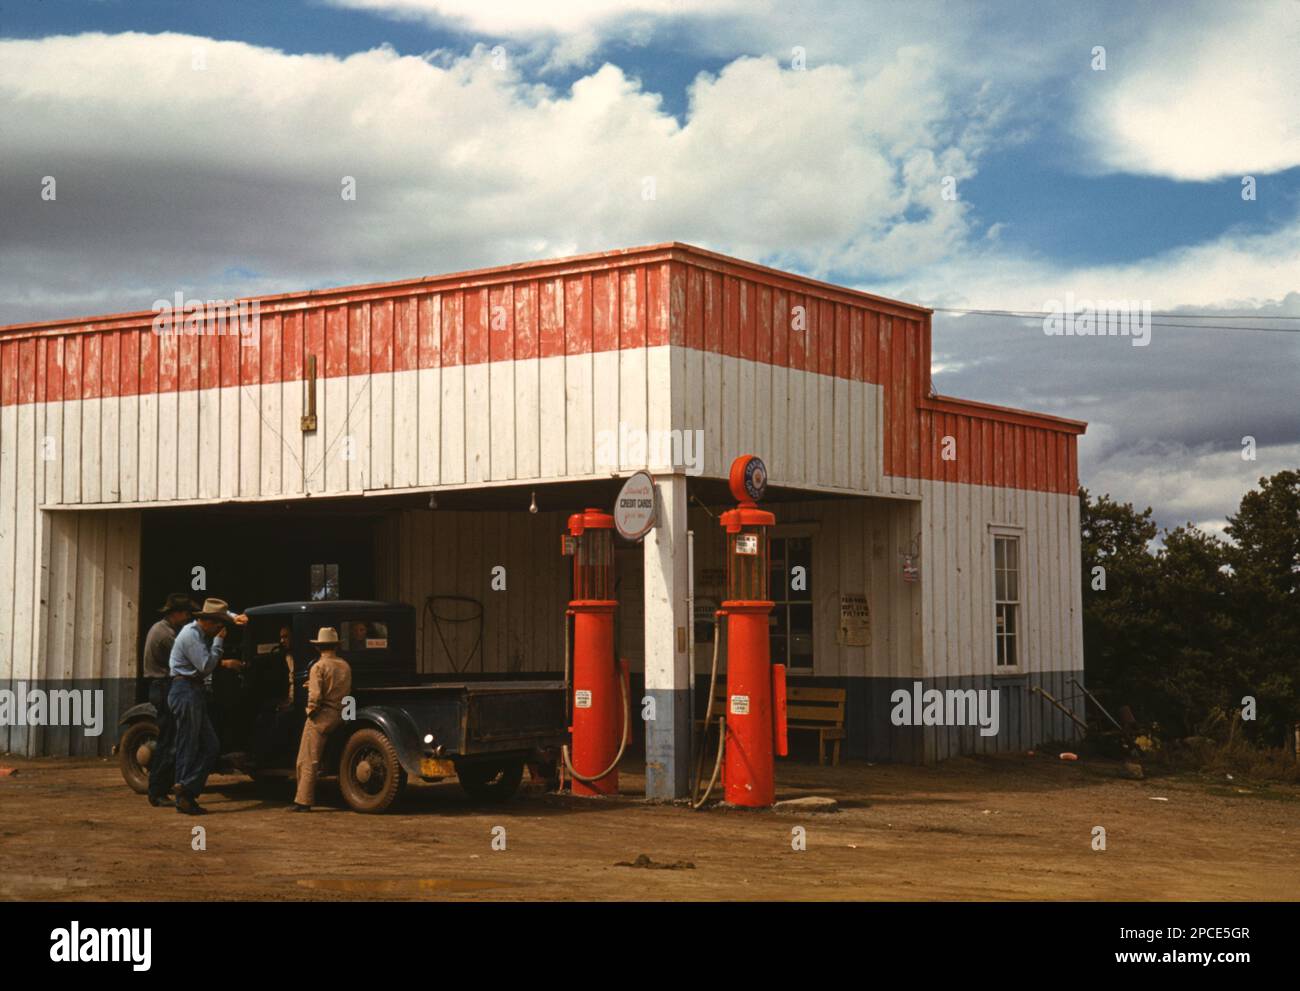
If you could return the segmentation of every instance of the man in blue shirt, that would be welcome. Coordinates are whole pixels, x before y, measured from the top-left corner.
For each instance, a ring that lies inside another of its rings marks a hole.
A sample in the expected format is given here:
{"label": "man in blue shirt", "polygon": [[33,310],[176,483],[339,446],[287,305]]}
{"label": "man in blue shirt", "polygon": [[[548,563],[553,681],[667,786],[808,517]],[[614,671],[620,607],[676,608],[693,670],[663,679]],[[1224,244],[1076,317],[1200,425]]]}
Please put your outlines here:
{"label": "man in blue shirt", "polygon": [[237,670],[243,666],[239,660],[223,658],[225,629],[228,621],[241,625],[247,622],[247,616],[230,614],[227,602],[209,597],[191,622],[181,630],[173,644],[169,662],[171,681],[168,702],[175,725],[176,746],[175,769],[176,809],[184,814],[199,815],[207,812],[196,802],[219,755],[219,741],[209,715],[204,680],[219,666]]}

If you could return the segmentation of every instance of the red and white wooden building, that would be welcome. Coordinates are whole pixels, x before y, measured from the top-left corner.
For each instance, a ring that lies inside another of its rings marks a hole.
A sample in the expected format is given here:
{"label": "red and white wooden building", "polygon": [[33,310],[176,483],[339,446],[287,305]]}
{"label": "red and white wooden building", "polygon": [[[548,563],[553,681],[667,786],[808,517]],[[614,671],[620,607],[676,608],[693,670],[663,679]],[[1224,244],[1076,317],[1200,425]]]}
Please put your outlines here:
{"label": "red and white wooden building", "polygon": [[[808,587],[777,592],[772,648],[792,678],[847,689],[847,752],[877,759],[927,760],[1068,738],[1073,728],[1029,689],[1069,696],[1068,678],[1083,679],[1077,454],[1081,422],[935,395],[930,378],[930,311],[675,243],[403,281],[261,297],[255,335],[198,333],[156,322],[154,310],[0,328],[0,688],[28,684],[116,685],[124,703],[134,690],[142,634],[168,591],[189,589],[201,567],[207,592],[243,604],[308,597],[308,565],[339,563],[343,596],[403,599],[418,607],[421,669],[436,674],[514,675],[560,671],[566,571],[557,542],[565,513],[589,504],[608,507],[622,477],[645,468],[656,478],[660,521],[643,543],[620,550],[620,644],[658,716],[644,734],[651,794],[682,794],[689,748],[692,642],[700,641],[695,676],[707,675],[706,617],[722,592],[722,549],[713,513],[726,504],[725,475],[734,455],[755,452],[769,465],[779,576],[804,568]],[[896,726],[893,692],[922,688],[998,690],[1001,720],[995,735],[969,725]],[[112,727],[97,741],[55,728],[0,727],[0,750],[34,753],[106,751]],[[478,599],[485,621],[475,649],[473,623],[438,623],[444,596]],[[314,400],[317,427],[304,431],[302,417]],[[505,568],[505,589],[493,588],[494,568]]]}

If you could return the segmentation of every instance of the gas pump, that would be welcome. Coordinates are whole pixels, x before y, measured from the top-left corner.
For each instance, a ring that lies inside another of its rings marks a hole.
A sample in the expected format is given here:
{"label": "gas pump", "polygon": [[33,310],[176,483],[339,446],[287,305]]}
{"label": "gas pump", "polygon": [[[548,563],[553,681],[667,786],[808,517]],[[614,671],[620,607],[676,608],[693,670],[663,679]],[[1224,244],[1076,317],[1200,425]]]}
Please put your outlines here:
{"label": "gas pump", "polygon": [[727,624],[727,701],[724,728],[723,783],[726,803],[740,806],[769,807],[775,800],[774,756],[787,754],[785,666],[770,663],[769,617],[774,604],[769,597],[770,558],[768,528],[775,524],[775,515],[756,506],[766,490],[766,468],[759,457],[744,454],[733,461],[729,478],[731,492],[739,505],[721,514],[720,521],[726,535],[727,559],[727,595],[719,610]]}
{"label": "gas pump", "polygon": [[614,576],[613,517],[594,508],[569,516],[567,534],[563,535],[563,553],[573,557],[573,595],[565,619],[565,681],[570,681],[570,645],[569,622],[572,617],[571,721],[572,757],[567,745],[562,750],[564,764],[573,781],[573,795],[596,796],[618,793],[617,767],[627,745],[630,728],[628,674],[626,662],[616,669],[614,657]]}

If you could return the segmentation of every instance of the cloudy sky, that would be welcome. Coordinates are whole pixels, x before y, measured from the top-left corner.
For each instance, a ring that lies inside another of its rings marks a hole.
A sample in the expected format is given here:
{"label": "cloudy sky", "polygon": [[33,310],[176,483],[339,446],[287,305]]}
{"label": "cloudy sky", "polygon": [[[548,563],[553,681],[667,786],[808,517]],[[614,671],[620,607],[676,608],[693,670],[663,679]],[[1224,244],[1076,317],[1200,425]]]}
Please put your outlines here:
{"label": "cloudy sky", "polygon": [[[1163,525],[1190,521],[1216,530],[1258,477],[1300,463],[1300,0],[1166,4],[1013,2],[989,5],[750,0],[333,0],[180,4],[159,0],[44,1],[0,10],[0,323],[147,308],[178,290],[208,299],[388,279],[674,239],[936,307],[934,368],[940,392],[1089,420],[1080,456],[1084,485],[1154,509]],[[1065,298],[1138,301],[1157,314],[1148,347],[1126,338],[1048,337],[1041,321],[962,310],[1040,313]],[[42,177],[56,177],[57,200],[41,199]],[[340,196],[342,176],[356,178],[356,201]],[[1244,436],[1256,438],[1257,460],[1242,460]]]}

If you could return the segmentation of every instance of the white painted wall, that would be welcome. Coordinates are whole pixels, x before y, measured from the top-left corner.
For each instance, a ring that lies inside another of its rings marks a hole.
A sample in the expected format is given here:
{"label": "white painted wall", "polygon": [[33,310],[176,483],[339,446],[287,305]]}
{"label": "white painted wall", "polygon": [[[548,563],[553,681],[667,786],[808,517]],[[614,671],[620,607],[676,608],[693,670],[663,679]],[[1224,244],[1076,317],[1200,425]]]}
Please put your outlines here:
{"label": "white painted wall", "polygon": [[34,446],[44,435],[56,438],[56,458],[36,466],[45,478],[41,504],[77,506],[225,499],[272,499],[305,494],[341,494],[412,487],[588,477],[646,467],[645,458],[602,458],[601,431],[703,431],[703,474],[724,478],[735,453],[753,451],[765,456],[773,485],[915,497],[920,483],[883,475],[883,388],[679,347],[663,347],[319,379],[316,433],[300,432],[305,383],[290,382],[5,407],[12,435],[28,445],[9,454],[31,465]]}
{"label": "white painted wall", "polygon": [[1083,669],[1078,499],[1074,496],[981,486],[923,481],[921,502],[924,668],[930,678],[994,674],[994,603],[991,524],[1015,527],[1021,533],[1022,635],[1020,674]]}

